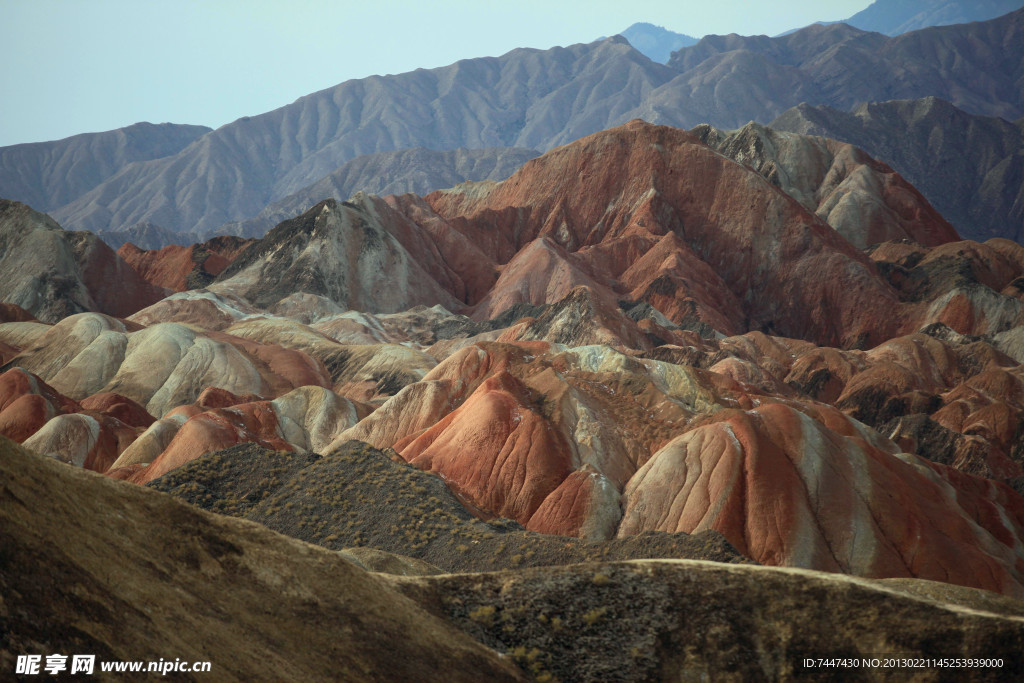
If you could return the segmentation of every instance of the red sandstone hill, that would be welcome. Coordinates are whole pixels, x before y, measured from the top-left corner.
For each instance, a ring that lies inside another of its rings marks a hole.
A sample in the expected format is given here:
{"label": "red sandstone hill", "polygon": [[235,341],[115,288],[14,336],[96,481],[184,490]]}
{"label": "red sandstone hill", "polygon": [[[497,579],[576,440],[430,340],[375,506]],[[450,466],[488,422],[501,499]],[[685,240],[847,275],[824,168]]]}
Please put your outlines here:
{"label": "red sandstone hill", "polygon": [[[896,299],[867,260],[825,223],[749,168],[728,160],[686,132],[634,122],[557,149],[525,165],[518,173],[482,197],[458,192],[435,193],[428,198],[432,208],[467,235],[472,234],[498,262],[507,263],[533,240],[546,238],[573,256],[560,259],[578,264],[573,270],[627,279],[643,300],[681,311],[697,309],[697,319],[713,324],[709,310],[724,319],[726,333],[771,328],[789,336],[808,338],[824,343],[848,345],[865,338],[878,340],[891,336],[893,321],[870,320],[863,314],[869,304]],[[647,267],[642,275],[630,269],[640,262]],[[718,305],[723,290],[733,295]],[[653,250],[658,258],[642,260]],[[836,288],[836,274],[845,281]]]}
{"label": "red sandstone hill", "polygon": [[[850,147],[786,134],[787,148],[776,160],[761,158],[761,172],[725,156],[691,133],[638,120],[556,149],[526,164],[505,182],[464,185],[426,197],[354,198],[353,202],[329,203],[281,225],[242,253],[213,286],[219,292],[237,294],[266,307],[299,289],[360,310],[391,312],[419,303],[464,306],[475,320],[489,320],[515,304],[553,304],[581,285],[607,308],[620,300],[649,303],[675,324],[708,326],[725,334],[764,330],[835,346],[870,346],[915,327],[921,311],[900,304],[900,296],[869,258],[810,208],[841,221],[844,234],[860,243],[908,238],[933,246],[956,239],[956,233],[921,196],[889,169]],[[797,183],[797,168],[827,162],[834,167],[824,178]],[[859,216],[870,216],[870,234],[853,236]],[[766,166],[789,170],[786,184],[771,176]],[[811,205],[805,196],[817,193],[821,200]],[[380,277],[381,267],[389,271],[386,283]],[[784,190],[800,193],[803,204]]]}
{"label": "red sandstone hill", "polygon": [[251,244],[253,240],[230,236],[220,236],[199,244],[188,246],[170,245],[158,250],[143,250],[131,243],[126,243],[117,250],[117,254],[151,284],[178,292],[205,287],[226,269],[238,254]]}

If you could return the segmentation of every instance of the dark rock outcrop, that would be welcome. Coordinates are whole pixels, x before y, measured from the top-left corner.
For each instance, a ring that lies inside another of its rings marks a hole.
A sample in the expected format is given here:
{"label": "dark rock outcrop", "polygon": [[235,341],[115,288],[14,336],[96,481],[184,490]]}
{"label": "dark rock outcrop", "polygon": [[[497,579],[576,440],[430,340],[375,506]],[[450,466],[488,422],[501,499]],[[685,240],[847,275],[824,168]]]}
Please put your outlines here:
{"label": "dark rock outcrop", "polygon": [[531,532],[514,522],[501,518],[478,519],[457,499],[439,477],[390,459],[386,453],[352,440],[321,455],[279,453],[248,444],[204,456],[147,484],[209,510],[256,521],[284,534],[329,548],[366,547],[423,560],[446,571],[492,571],[501,569],[647,558],[703,559],[724,562],[748,562],[717,533],[685,534],[648,533],[625,539],[592,542]]}

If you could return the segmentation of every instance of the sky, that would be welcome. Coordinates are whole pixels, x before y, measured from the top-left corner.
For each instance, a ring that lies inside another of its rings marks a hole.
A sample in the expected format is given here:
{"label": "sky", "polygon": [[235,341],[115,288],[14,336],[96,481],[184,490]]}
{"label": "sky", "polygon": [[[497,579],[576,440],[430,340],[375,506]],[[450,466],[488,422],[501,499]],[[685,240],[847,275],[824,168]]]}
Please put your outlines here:
{"label": "sky", "polygon": [[443,66],[465,58],[497,56],[518,47],[546,48],[596,40],[643,20],[691,36],[732,33],[774,35],[815,22],[844,19],[867,7],[871,0],[699,0],[501,0],[363,0],[359,2],[317,0],[0,0],[0,146],[59,139],[80,133],[110,130],[140,121],[200,124],[215,128],[241,117],[277,109],[300,97],[350,79]]}

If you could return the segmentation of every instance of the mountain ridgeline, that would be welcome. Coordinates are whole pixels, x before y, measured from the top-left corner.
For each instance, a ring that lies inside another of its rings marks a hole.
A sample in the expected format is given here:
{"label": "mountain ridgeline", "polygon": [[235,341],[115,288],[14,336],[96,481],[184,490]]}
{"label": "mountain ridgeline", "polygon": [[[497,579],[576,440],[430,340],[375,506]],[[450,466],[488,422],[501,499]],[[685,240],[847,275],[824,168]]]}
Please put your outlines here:
{"label": "mountain ridgeline", "polygon": [[194,141],[212,130],[206,126],[139,123],[127,127],[105,132],[81,134],[57,141],[22,144],[0,148],[0,196],[21,201],[44,211],[58,208],[106,181],[132,162],[153,160],[178,153]]}
{"label": "mountain ridgeline", "polygon": [[1021,8],[1024,4],[1021,0],[876,0],[870,6],[852,16],[844,22],[861,29],[882,33],[892,36],[928,27],[985,21]]}
{"label": "mountain ridgeline", "polygon": [[347,199],[359,191],[380,196],[410,193],[424,195],[434,190],[452,187],[467,181],[504,180],[524,163],[538,155],[537,151],[517,148],[462,149],[439,151],[419,147],[391,152],[383,152],[357,157],[322,179],[268,206],[252,218],[219,226],[214,231],[218,234],[235,234],[248,237],[260,237],[277,224],[298,215],[325,198]]}

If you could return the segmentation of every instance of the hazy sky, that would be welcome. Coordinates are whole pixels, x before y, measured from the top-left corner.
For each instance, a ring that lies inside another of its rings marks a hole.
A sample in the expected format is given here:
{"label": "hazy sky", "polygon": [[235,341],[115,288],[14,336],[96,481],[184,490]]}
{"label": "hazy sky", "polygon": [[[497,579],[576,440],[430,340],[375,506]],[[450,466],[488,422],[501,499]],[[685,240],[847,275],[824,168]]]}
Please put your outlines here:
{"label": "hazy sky", "polygon": [[140,121],[187,123],[218,127],[245,115],[259,114],[287,104],[301,96],[353,78],[442,66],[464,58],[499,55],[517,47],[543,48],[585,42],[621,31],[640,20],[698,37],[711,33],[776,34],[814,22],[845,19],[870,4],[870,0],[612,0],[424,0],[417,2],[398,0],[341,1],[309,0],[0,0],[0,146],[61,138],[80,133],[108,130]]}

